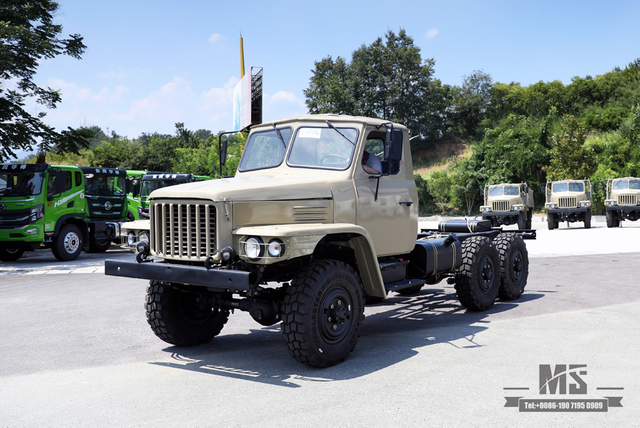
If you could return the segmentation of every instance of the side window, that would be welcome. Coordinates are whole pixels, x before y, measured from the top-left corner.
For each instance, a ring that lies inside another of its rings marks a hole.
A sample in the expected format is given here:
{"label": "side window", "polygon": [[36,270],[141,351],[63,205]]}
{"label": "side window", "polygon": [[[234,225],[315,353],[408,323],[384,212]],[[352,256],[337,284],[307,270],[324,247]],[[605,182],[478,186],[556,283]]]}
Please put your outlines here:
{"label": "side window", "polygon": [[65,191],[71,190],[73,186],[72,183],[72,175],[70,171],[64,171],[65,183]]}
{"label": "side window", "polygon": [[56,171],[54,170],[50,170],[49,172],[47,184],[47,195],[50,196],[54,195],[55,191],[55,183]]}
{"label": "side window", "polygon": [[[384,159],[384,146],[385,132],[380,132],[374,131],[369,134],[365,143],[365,152],[361,161],[363,169],[366,166],[375,170],[379,170],[380,173],[387,173],[390,175],[395,175],[399,173],[399,162],[394,162],[389,165]],[[372,165],[378,165],[380,169],[379,169]],[[372,172],[370,169],[366,172]]]}
{"label": "side window", "polygon": [[75,187],[81,186],[82,184],[82,173],[78,171],[76,171],[75,173],[74,171],[75,181]]}

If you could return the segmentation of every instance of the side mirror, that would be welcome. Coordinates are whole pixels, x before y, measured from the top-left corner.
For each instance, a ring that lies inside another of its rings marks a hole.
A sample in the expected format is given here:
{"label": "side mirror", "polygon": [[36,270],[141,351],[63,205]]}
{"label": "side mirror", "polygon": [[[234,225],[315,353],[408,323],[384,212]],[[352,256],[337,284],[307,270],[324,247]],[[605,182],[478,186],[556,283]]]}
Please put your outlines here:
{"label": "side mirror", "polygon": [[528,186],[526,184],[524,187],[524,193],[527,194],[528,194],[529,190]]}
{"label": "side mirror", "polygon": [[403,134],[402,130],[394,129],[391,127],[386,130],[384,149],[384,157],[386,161],[397,162],[401,160],[402,156]]}
{"label": "side mirror", "polygon": [[226,163],[228,141],[226,137],[223,138],[221,135],[220,153],[219,151],[220,163],[223,167]]}
{"label": "side mirror", "polygon": [[483,196],[484,196],[484,189],[481,188],[480,191],[480,195]]}

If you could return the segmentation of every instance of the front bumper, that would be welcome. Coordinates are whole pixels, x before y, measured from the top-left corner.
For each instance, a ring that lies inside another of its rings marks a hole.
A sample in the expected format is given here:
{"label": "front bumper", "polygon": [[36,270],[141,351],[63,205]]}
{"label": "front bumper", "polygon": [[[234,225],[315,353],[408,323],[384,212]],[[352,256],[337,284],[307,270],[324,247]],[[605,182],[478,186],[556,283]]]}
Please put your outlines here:
{"label": "front bumper", "polygon": [[606,211],[613,211],[626,213],[640,211],[640,206],[635,205],[633,206],[621,206],[615,205],[617,206],[608,206],[606,207]]}
{"label": "front bumper", "polygon": [[582,213],[586,213],[590,208],[584,207],[586,208],[564,208],[546,209],[547,214],[565,214]]}
{"label": "front bumper", "polygon": [[118,276],[194,285],[206,287],[212,291],[229,292],[235,292],[250,291],[250,272],[218,268],[206,269],[205,267],[171,264],[164,262],[145,262],[141,263],[112,260],[105,260],[105,275]]}

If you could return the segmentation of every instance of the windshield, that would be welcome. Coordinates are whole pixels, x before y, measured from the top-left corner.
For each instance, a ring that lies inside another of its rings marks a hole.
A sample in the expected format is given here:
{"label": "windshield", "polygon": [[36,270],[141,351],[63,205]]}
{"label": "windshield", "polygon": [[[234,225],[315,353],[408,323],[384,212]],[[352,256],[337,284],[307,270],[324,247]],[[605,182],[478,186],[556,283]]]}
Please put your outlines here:
{"label": "windshield", "polygon": [[568,183],[565,182],[561,183],[554,183],[552,186],[552,192],[556,193],[567,192],[567,191],[574,192],[584,192],[584,183],[574,182]]}
{"label": "windshield", "polygon": [[258,132],[251,134],[246,144],[239,167],[239,171],[247,171],[275,167],[281,164],[284,158],[292,133],[292,128],[278,128],[279,133],[274,129],[262,132]]}
{"label": "windshield", "polygon": [[489,192],[489,196],[492,197],[500,196],[505,195],[510,196],[519,195],[519,187],[517,186],[497,186],[495,187],[490,187]]}
{"label": "windshield", "polygon": [[292,145],[291,152],[288,159],[288,164],[295,167],[300,167],[343,170],[350,166],[358,134],[356,129],[350,128],[340,128],[336,129],[328,128],[321,128],[303,127],[298,130]]}
{"label": "windshield", "polygon": [[32,196],[40,194],[44,180],[44,172],[24,171],[0,171],[0,196]]}
{"label": "windshield", "polygon": [[640,180],[636,179],[631,179],[633,180],[614,180],[612,186],[614,191],[631,189],[634,190],[640,190]]}
{"label": "windshield", "polygon": [[86,194],[92,196],[120,196],[124,195],[126,177],[111,176],[103,174],[85,174],[86,182]]}
{"label": "windshield", "polygon": [[142,197],[148,197],[153,191],[161,188],[170,186],[180,184],[180,182],[176,180],[156,180],[152,181],[143,181],[142,185],[141,194]]}

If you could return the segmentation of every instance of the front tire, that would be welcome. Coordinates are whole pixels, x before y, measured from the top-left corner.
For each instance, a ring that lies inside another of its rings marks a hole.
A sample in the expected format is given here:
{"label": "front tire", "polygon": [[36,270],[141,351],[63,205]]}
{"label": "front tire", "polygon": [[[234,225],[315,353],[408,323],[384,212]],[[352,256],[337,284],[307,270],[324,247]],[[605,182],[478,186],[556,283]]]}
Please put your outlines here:
{"label": "front tire", "polygon": [[499,234],[493,242],[498,252],[500,260],[500,286],[498,294],[499,298],[505,300],[514,300],[519,298],[523,293],[527,282],[529,261],[526,246],[520,234],[510,233]]}
{"label": "front tire", "polygon": [[591,226],[591,211],[589,208],[585,214],[584,221],[584,225],[585,229],[589,229]]}
{"label": "front tire", "polygon": [[307,265],[293,281],[287,291],[283,306],[284,311],[282,327],[284,339],[293,358],[306,365],[320,368],[332,366],[344,361],[356,345],[364,317],[364,305],[363,290],[359,277],[351,267],[343,262],[332,260],[318,260]]}
{"label": "front tire", "polygon": [[500,286],[500,264],[498,252],[488,237],[474,236],[462,241],[462,265],[456,270],[455,279],[455,287],[459,301],[467,309],[473,311],[483,311],[489,309],[495,302]]}
{"label": "front tire", "polygon": [[147,320],[153,332],[163,341],[178,346],[193,346],[210,342],[215,336],[219,334],[228,320],[229,310],[212,310],[211,303],[206,293],[194,292],[183,290],[173,284],[152,280],[148,286],[145,307]]}
{"label": "front tire", "polygon": [[552,230],[558,228],[558,222],[555,218],[554,214],[548,214],[547,216],[548,230]]}
{"label": "front tire", "polygon": [[81,252],[83,246],[81,230],[74,224],[68,224],[63,226],[59,234],[55,240],[52,247],[52,251],[55,257],[60,261],[71,261],[77,259]]}
{"label": "front tire", "polygon": [[26,251],[23,249],[11,249],[3,248],[1,249],[0,250],[0,261],[9,262],[18,260],[23,254]]}
{"label": "front tire", "polygon": [[617,227],[619,227],[620,221],[618,217],[617,218],[614,211],[608,210],[606,213],[606,223],[608,228]]}

